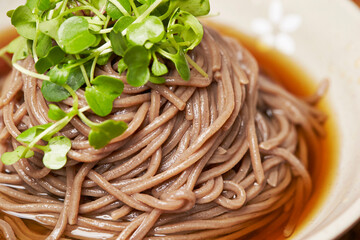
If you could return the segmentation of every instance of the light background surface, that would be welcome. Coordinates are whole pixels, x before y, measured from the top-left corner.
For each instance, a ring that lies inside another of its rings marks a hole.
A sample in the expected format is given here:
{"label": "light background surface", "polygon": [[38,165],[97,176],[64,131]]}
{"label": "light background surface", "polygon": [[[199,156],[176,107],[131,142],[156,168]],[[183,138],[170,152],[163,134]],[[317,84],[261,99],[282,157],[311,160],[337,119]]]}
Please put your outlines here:
{"label": "light background surface", "polygon": [[[227,24],[245,33],[253,36],[290,56],[318,81],[328,77],[331,82],[331,88],[328,97],[339,125],[341,147],[338,175],[329,198],[318,214],[302,232],[294,238],[299,239],[332,239],[352,225],[360,215],[360,147],[356,144],[360,142],[360,20],[360,11],[352,2],[343,0],[217,0],[211,0],[214,14],[221,13],[212,20]],[[7,11],[14,8],[25,1],[19,0],[0,0],[0,29],[6,28],[11,22],[6,15]]]}

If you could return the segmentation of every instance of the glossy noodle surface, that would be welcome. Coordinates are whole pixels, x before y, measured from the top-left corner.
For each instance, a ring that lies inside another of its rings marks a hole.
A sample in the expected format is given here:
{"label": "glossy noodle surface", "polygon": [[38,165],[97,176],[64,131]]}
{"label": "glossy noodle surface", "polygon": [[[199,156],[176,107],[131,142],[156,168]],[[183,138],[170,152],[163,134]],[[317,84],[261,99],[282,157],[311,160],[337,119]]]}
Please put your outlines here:
{"label": "glossy noodle surface", "polygon": [[[79,239],[237,239],[268,224],[285,224],[284,235],[289,237],[295,228],[300,211],[312,192],[312,184],[308,169],[308,144],[316,146],[318,137],[324,134],[323,125],[327,116],[314,107],[324,93],[320,90],[316,95],[300,100],[263,74],[253,56],[234,39],[223,37],[213,30],[205,27],[204,40],[189,55],[208,74],[208,78],[202,76],[196,69],[191,69],[191,81],[183,81],[174,69],[166,77],[166,84],[158,85],[150,83],[138,88],[125,84],[124,92],[114,103],[113,113],[105,118],[128,122],[128,130],[101,150],[92,149],[87,139],[90,130],[77,116],[59,134],[73,140],[65,169],[51,170],[43,166],[41,152],[36,152],[34,157],[21,160],[11,166],[0,165],[0,209],[9,215],[0,220],[0,231],[6,239],[14,239],[15,234],[19,239],[58,239],[62,237],[73,237]],[[22,132],[33,126],[50,122],[47,115],[49,103],[44,98],[40,90],[42,81],[13,70],[4,84],[0,101],[1,113],[0,131],[1,153],[12,151],[20,144],[15,138]],[[125,76],[119,76],[116,68],[118,59],[112,59],[107,65],[96,67],[96,75],[108,75],[126,80]],[[48,233],[34,231],[26,227],[21,219],[12,216],[32,219],[49,229]],[[33,59],[29,58],[19,63],[25,68],[35,72]],[[95,123],[105,120],[88,110],[85,115]],[[77,93],[80,107],[86,106],[84,91],[80,89]],[[70,98],[58,104],[65,111],[71,108],[73,102]]]}

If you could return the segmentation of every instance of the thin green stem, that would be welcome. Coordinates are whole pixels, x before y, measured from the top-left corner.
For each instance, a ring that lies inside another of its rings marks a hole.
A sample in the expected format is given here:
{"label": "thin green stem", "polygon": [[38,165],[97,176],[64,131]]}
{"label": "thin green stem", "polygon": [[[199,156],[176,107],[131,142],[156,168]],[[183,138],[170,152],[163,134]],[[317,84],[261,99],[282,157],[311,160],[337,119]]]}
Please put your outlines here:
{"label": "thin green stem", "polygon": [[135,23],[142,22],[145,18],[151,14],[151,12],[164,0],[156,0],[146,11],[133,22],[133,24]]}
{"label": "thin green stem", "polygon": [[86,117],[83,113],[84,112],[79,112],[78,115],[80,118],[87,126],[92,127],[96,124],[94,123]]}
{"label": "thin green stem", "polygon": [[64,13],[68,3],[68,0],[65,0],[62,5],[60,12],[60,16],[61,15]]}
{"label": "thin green stem", "polygon": [[[83,64],[81,64],[80,67],[82,73],[85,80],[87,86],[90,87],[91,87],[91,86],[86,70]],[[76,59],[80,60],[81,59],[79,55],[77,55],[79,54],[75,55]]]}
{"label": "thin green stem", "polygon": [[[105,34],[109,33],[114,29],[112,27],[110,28],[103,29],[98,32],[101,34]],[[107,36],[106,37],[107,39]]]}
{"label": "thin green stem", "polygon": [[37,62],[38,60],[38,58],[36,48],[37,43],[38,39],[38,36],[40,32],[38,27],[39,25],[39,21],[37,18],[36,23],[36,31],[35,40],[34,38],[32,48],[34,61]]}
{"label": "thin green stem", "polygon": [[33,148],[37,143],[38,142],[48,134],[52,132],[57,129],[57,128],[70,121],[72,118],[68,116],[65,117],[59,121],[55,123],[48,128],[40,134],[35,138],[34,139],[28,146],[29,149]]}
{"label": "thin green stem", "polygon": [[46,75],[36,73],[24,68],[16,63],[14,63],[12,64],[14,68],[23,73],[29,76],[39,79],[46,81],[50,81],[50,77]]}
{"label": "thin green stem", "polygon": [[43,151],[44,152],[48,151],[48,146],[46,146],[35,144],[34,147]]}
{"label": "thin green stem", "polygon": [[109,2],[110,2],[117,7],[124,16],[130,16],[130,15],[126,10],[121,4],[119,1],[115,0],[109,0]]}
{"label": "thin green stem", "polygon": [[129,1],[132,8],[136,17],[139,17],[139,13],[135,4],[133,0],[131,0]]}
{"label": "thin green stem", "polygon": [[62,86],[70,93],[73,98],[73,111],[74,109],[76,113],[78,110],[78,97],[76,93],[69,85],[65,84]]}
{"label": "thin green stem", "polygon": [[186,54],[185,56],[187,61],[188,61],[188,63],[192,65],[202,76],[207,77],[208,77],[208,75],[196,62],[191,59],[191,57]]}
{"label": "thin green stem", "polygon": [[97,62],[99,55],[96,55],[93,62],[91,67],[90,78],[90,82],[92,82],[94,78],[95,70]]}
{"label": "thin green stem", "polygon": [[[108,14],[107,19],[105,22],[104,27],[103,25],[103,30],[107,29],[109,23],[111,18],[110,17]],[[102,35],[104,36],[104,40],[107,42],[111,41],[110,40],[106,34]],[[111,29],[112,31],[112,28]],[[101,33],[101,30],[100,31]]]}
{"label": "thin green stem", "polygon": [[69,14],[80,11],[85,10],[89,10],[96,14],[101,20],[105,21],[106,19],[106,17],[102,14],[95,8],[94,7],[85,5],[86,6],[82,6],[69,9],[60,14],[58,17],[63,17]]}

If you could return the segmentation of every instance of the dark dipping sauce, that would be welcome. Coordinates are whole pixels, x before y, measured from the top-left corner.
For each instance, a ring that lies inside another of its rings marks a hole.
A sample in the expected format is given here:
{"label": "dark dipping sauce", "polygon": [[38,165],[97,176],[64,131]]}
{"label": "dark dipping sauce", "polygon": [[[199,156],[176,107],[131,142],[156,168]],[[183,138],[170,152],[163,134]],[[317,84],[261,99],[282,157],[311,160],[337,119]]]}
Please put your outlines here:
{"label": "dark dipping sauce", "polygon": [[[291,237],[295,237],[310,221],[317,213],[325,201],[333,182],[336,171],[338,152],[338,141],[336,123],[330,107],[327,103],[326,96],[317,107],[328,115],[325,127],[327,134],[325,138],[319,138],[319,144],[320,148],[316,149],[309,147],[309,169],[313,183],[313,191],[310,199],[305,205],[294,233]],[[213,23],[209,24],[223,34],[235,38],[253,54],[262,70],[270,77],[281,84],[289,91],[298,96],[308,96],[312,94],[316,91],[316,85],[312,79],[301,67],[288,57],[275,50],[261,46],[255,39],[238,32],[231,28]],[[272,239],[270,240],[284,239],[283,232],[284,227],[291,212],[287,212],[280,216],[276,221],[249,234],[241,239]],[[9,42],[17,36],[15,29],[11,29],[0,33],[0,48],[4,47]],[[24,220],[24,222],[31,230],[36,232],[41,235],[51,233],[48,229],[31,220]],[[3,59],[0,59],[0,78],[4,78],[8,74],[11,69]],[[7,214],[0,211],[0,220]],[[321,157],[314,160],[315,154]]]}
{"label": "dark dipping sauce", "polygon": [[[295,237],[311,220],[317,214],[328,195],[333,184],[336,173],[338,154],[338,136],[335,118],[327,101],[325,96],[318,105],[319,109],[327,114],[328,118],[325,125],[326,135],[324,138],[319,138],[319,149],[315,149],[309,146],[309,170],[313,183],[313,188],[311,198],[305,205],[294,233],[291,237]],[[304,70],[289,57],[273,49],[264,47],[254,38],[243,34],[231,28],[211,22],[210,25],[224,35],[237,39],[243,46],[249,50],[256,59],[260,67],[271,79],[277,81],[289,91],[297,96],[311,96],[316,90],[317,86],[312,78]],[[282,233],[284,227],[279,227],[274,231],[274,226],[270,225],[253,232],[243,239],[285,239]],[[321,156],[314,160],[313,156]],[[282,220],[280,217],[277,222]]]}

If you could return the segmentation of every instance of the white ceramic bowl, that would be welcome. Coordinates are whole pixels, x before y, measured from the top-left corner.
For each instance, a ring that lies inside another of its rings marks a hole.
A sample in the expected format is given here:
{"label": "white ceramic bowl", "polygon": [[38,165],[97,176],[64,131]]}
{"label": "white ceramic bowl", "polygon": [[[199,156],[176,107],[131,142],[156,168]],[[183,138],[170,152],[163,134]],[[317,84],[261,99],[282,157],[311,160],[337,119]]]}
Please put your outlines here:
{"label": "white ceramic bowl", "polygon": [[328,99],[336,120],[339,134],[339,156],[334,183],[330,188],[330,192],[323,205],[303,229],[295,234],[294,239],[334,239],[348,229],[360,216],[360,149],[358,145],[360,137],[360,10],[355,4],[348,0],[220,0],[213,0],[213,9],[221,14],[216,20],[228,24],[246,34],[255,36],[290,56],[294,60],[317,81],[327,78],[330,80],[330,90],[328,94]]}
{"label": "white ceramic bowl", "polygon": [[[317,81],[328,78],[331,85],[328,98],[337,123],[337,129],[339,133],[339,157],[336,172],[336,177],[325,202],[313,217],[308,221],[307,225],[295,234],[294,239],[334,239],[348,229],[360,216],[360,149],[359,145],[360,140],[360,10],[349,0],[227,0],[212,0],[212,14],[220,13],[212,20],[226,24],[244,33],[255,37],[276,48],[290,57]],[[0,0],[0,28],[4,28],[9,25],[10,21],[5,15],[6,11],[15,7],[24,1],[10,1]]]}

